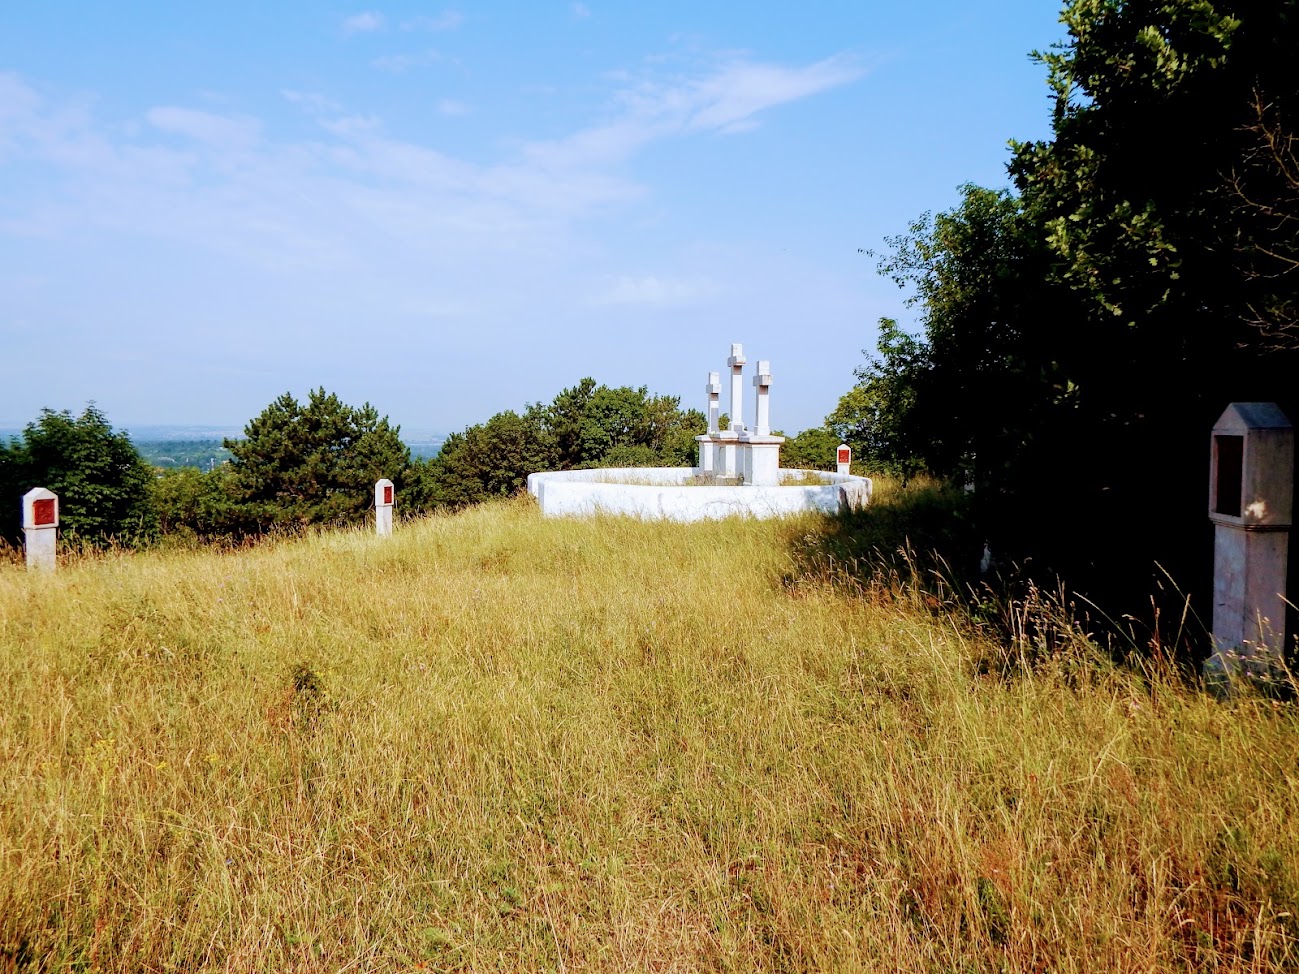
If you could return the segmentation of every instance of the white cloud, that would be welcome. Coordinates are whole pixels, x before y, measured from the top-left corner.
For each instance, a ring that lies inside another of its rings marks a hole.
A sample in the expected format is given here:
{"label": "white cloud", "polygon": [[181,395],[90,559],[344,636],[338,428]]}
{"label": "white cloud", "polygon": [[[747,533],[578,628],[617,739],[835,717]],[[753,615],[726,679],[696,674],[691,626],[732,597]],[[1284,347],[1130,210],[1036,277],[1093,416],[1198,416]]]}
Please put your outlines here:
{"label": "white cloud", "polygon": [[592,296],[589,303],[596,306],[631,305],[666,306],[682,306],[714,294],[717,288],[709,282],[701,279],[664,277],[655,275],[617,275],[607,279],[605,285]]}
{"label": "white cloud", "polygon": [[244,116],[226,116],[184,108],[163,106],[150,109],[146,114],[147,119],[156,129],[186,137],[219,149],[236,151],[249,149],[260,140],[261,124],[258,120]]}
{"label": "white cloud", "polygon": [[662,81],[654,77],[628,82],[614,97],[617,110],[610,121],[577,132],[567,138],[531,144],[526,151],[538,164],[557,167],[598,166],[620,162],[651,141],[705,130],[731,135],[756,128],[762,111],[855,81],[865,73],[865,67],[854,58],[834,57],[803,67],[788,67],[734,59],[704,75]]}
{"label": "white cloud", "polygon": [[345,18],[341,25],[345,34],[366,33],[380,30],[385,26],[386,20],[381,13],[374,11],[366,11]]}
{"label": "white cloud", "polygon": [[446,10],[435,16],[420,16],[404,21],[401,26],[403,31],[424,31],[437,32],[451,30],[463,23],[464,17],[460,12],[452,10]]}
{"label": "white cloud", "polygon": [[588,6],[579,0],[579,2],[575,2],[571,4],[571,9],[574,16],[579,19],[584,19],[591,16],[591,12]]}
{"label": "white cloud", "polygon": [[[24,78],[0,74],[0,161],[34,162],[37,182],[0,187],[5,229],[50,238],[100,228],[220,251],[235,260],[273,270],[292,266],[386,275],[420,268],[497,267],[502,252],[527,253],[533,267],[572,251],[587,219],[619,211],[644,197],[648,189],[616,168],[648,143],[703,132],[729,132],[754,124],[765,109],[847,82],[862,72],[853,62],[832,59],[799,68],[733,60],[705,71],[666,78],[650,73],[618,82],[605,120],[553,141],[520,144],[487,162],[458,157],[431,143],[392,137],[379,117],[349,110],[323,94],[288,89],[280,95],[316,121],[317,131],[308,137],[283,138],[258,118],[176,105],[155,105],[138,120],[103,120],[90,97],[43,98]],[[687,303],[709,293],[706,280],[659,274],[631,274],[607,279],[590,300],[596,304],[659,305]],[[447,96],[431,105],[444,115],[465,114],[471,106]],[[481,254],[496,254],[497,260],[473,263]]]}
{"label": "white cloud", "polygon": [[319,93],[309,92],[302,92],[290,89],[282,89],[281,96],[291,103],[299,105],[311,113],[316,115],[328,113],[336,114],[344,112],[343,105]]}
{"label": "white cloud", "polygon": [[0,73],[0,121],[31,114],[40,107],[41,101],[39,95],[16,75],[9,73]]}
{"label": "white cloud", "polygon": [[426,66],[439,62],[442,58],[438,51],[431,49],[419,53],[390,55],[379,57],[372,62],[376,68],[394,73],[402,73],[413,68]]}

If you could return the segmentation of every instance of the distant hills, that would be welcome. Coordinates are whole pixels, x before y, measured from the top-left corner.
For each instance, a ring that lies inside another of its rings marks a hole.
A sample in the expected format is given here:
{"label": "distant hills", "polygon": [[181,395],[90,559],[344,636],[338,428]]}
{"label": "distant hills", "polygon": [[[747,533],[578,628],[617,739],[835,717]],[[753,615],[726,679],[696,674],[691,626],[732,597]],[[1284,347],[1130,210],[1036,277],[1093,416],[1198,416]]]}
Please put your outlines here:
{"label": "distant hills", "polygon": [[[243,427],[234,425],[200,425],[146,424],[117,427],[126,430],[135,446],[149,462],[162,467],[194,466],[206,469],[229,458],[229,452],[221,446],[225,438],[242,438]],[[447,435],[441,431],[425,428],[409,429],[402,428],[402,439],[416,458],[427,458],[437,455]],[[0,441],[5,443],[22,435],[23,426],[0,426]]]}

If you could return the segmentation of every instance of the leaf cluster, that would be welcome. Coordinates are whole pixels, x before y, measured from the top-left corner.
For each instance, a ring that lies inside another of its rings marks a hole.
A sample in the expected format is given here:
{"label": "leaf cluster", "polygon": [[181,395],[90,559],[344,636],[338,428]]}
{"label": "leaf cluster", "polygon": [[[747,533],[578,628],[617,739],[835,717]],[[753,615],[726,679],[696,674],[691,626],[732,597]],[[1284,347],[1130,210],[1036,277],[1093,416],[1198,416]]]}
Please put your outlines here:
{"label": "leaf cluster", "polygon": [[695,436],[706,431],[706,419],[698,409],[681,410],[678,397],[650,394],[647,387],[608,387],[588,377],[561,391],[550,404],[529,404],[522,415],[508,410],[450,436],[430,465],[430,492],[435,504],[457,507],[521,491],[529,474],[542,471],[615,466],[681,466],[693,463]]}
{"label": "leaf cluster", "polygon": [[21,534],[21,496],[34,487],[44,487],[59,495],[60,531],[63,537],[97,545],[112,541],[131,543],[152,537],[157,533],[157,521],[151,501],[152,470],[133,446],[127,432],[114,430],[102,412],[91,402],[78,417],[67,411],[43,410],[38,418],[25,427],[21,438],[0,446],[0,491],[8,501],[1,524],[4,538],[15,543]]}

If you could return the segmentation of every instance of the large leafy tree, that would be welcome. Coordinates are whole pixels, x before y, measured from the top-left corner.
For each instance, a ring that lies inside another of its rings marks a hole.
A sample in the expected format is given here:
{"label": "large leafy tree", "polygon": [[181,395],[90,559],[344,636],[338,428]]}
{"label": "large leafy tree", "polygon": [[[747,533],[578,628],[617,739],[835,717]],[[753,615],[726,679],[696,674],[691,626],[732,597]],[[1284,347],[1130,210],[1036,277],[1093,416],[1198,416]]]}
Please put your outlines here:
{"label": "large leafy tree", "polygon": [[277,527],[363,520],[373,504],[373,484],[381,478],[393,479],[400,497],[412,466],[409,451],[399,438],[399,427],[393,426],[368,403],[358,407],[347,406],[335,395],[321,388],[311,391],[305,404],[301,404],[288,392],[278,397],[246,425],[243,439],[226,439],[224,446],[232,452],[230,489],[238,506],[240,527],[247,532]]}
{"label": "large leafy tree", "polygon": [[[900,453],[917,456],[942,474],[972,469],[985,525],[1009,549],[1043,556],[1085,585],[1134,569],[1133,585],[1147,588],[1156,560],[1193,587],[1202,580],[1207,531],[1203,517],[1206,431],[1228,401],[1274,399],[1296,412],[1295,353],[1286,347],[1286,314],[1294,310],[1292,141],[1286,141],[1298,76],[1287,66],[1296,46],[1296,0],[1068,0],[1061,15],[1069,38],[1044,56],[1054,107],[1051,139],[1015,145],[1011,168],[1017,195],[966,186],[961,205],[896,237],[881,269],[914,290],[925,331],[916,350],[893,344],[864,373],[858,397],[889,405],[868,427]],[[900,408],[907,422],[888,423]]]}
{"label": "large leafy tree", "polygon": [[94,543],[109,541],[132,542],[154,535],[158,526],[151,493],[153,474],[124,431],[115,431],[102,412],[92,403],[75,418],[69,411],[42,410],[39,418],[25,427],[22,438],[0,446],[0,481],[7,499],[3,532],[10,541],[16,540],[21,530],[20,496],[33,487],[46,487],[60,496],[60,530],[66,535]]}
{"label": "large leafy tree", "polygon": [[1017,144],[1011,169],[1028,205],[1035,209],[1057,261],[1056,273],[1099,311],[1133,327],[1150,328],[1175,315],[1184,330],[1206,319],[1223,338],[1254,344],[1242,308],[1272,304],[1269,288],[1293,293],[1293,283],[1253,272],[1270,261],[1271,244],[1285,232],[1267,206],[1254,211],[1239,204],[1256,188],[1259,203],[1275,202],[1285,175],[1283,136],[1299,95],[1292,63],[1299,30],[1295,0],[1069,0],[1061,14],[1069,39],[1038,58],[1046,65],[1053,101],[1053,133],[1050,141]]}

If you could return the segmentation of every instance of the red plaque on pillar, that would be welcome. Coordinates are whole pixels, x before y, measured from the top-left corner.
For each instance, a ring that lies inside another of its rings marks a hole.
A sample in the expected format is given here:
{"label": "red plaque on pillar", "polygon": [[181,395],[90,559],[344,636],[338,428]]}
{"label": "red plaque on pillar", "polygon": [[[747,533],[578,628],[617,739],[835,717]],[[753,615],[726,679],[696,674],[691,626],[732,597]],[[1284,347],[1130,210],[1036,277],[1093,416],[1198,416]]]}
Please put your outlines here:
{"label": "red plaque on pillar", "polygon": [[851,457],[851,451],[847,448],[840,448],[837,452],[837,463],[842,464],[846,464],[850,463]]}
{"label": "red plaque on pillar", "polygon": [[393,485],[385,485],[383,488],[383,503],[390,506],[393,502]]}
{"label": "red plaque on pillar", "polygon": [[33,502],[33,522],[35,526],[55,525],[55,500],[51,498],[46,499],[38,499]]}

